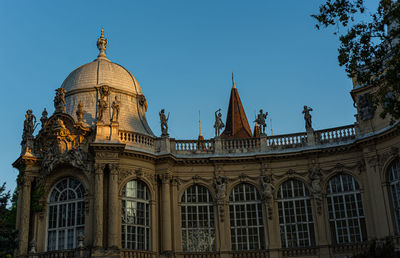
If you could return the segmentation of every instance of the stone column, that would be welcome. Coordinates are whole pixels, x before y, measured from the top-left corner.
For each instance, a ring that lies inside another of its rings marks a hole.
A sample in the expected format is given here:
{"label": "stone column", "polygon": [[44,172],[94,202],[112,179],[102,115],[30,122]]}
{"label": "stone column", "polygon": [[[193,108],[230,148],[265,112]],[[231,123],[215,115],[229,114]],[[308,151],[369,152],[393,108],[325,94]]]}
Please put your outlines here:
{"label": "stone column", "polygon": [[109,216],[108,221],[108,247],[112,247],[115,248],[119,247],[120,243],[119,239],[120,237],[119,231],[120,225],[119,221],[120,213],[118,195],[118,170],[119,172],[118,164],[110,164],[109,186],[108,207],[108,212]]}
{"label": "stone column", "polygon": [[95,168],[94,197],[94,221],[93,230],[94,228],[93,235],[93,246],[96,247],[103,247],[103,180],[104,170],[105,164],[95,164]]}
{"label": "stone column", "polygon": [[19,251],[19,255],[26,255],[28,251],[29,236],[30,216],[30,209],[31,189],[31,185],[33,178],[28,176],[23,176],[21,185],[22,187],[20,194],[22,194],[22,205],[20,206],[21,210],[20,212],[19,233]]}
{"label": "stone column", "polygon": [[171,176],[167,173],[166,173],[161,176],[162,184],[162,207],[161,211],[162,211],[161,217],[162,231],[162,251],[165,252],[169,252],[172,250],[171,231],[171,217],[170,194],[170,182]]}

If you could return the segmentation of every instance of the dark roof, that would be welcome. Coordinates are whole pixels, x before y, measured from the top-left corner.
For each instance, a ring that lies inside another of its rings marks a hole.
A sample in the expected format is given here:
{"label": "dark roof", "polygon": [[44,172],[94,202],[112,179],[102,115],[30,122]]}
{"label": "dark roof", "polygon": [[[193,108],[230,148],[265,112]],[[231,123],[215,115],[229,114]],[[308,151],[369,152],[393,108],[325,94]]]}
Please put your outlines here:
{"label": "dark roof", "polygon": [[221,138],[251,138],[252,136],[251,130],[245,113],[236,87],[233,85],[231,92],[228,111],[225,125],[225,129],[221,135]]}

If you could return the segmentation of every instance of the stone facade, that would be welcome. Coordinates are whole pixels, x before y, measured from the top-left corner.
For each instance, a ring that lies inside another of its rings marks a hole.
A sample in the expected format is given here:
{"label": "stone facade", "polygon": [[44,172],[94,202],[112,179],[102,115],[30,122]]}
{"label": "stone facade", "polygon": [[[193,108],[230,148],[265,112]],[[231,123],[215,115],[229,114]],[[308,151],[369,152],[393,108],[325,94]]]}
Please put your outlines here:
{"label": "stone facade", "polygon": [[[102,123],[96,121],[96,104],[99,98],[97,91],[98,84],[74,84],[74,88],[66,92],[66,112],[56,112],[43,124],[42,128],[29,143],[25,142],[20,156],[13,164],[19,171],[17,228],[19,232],[19,248],[15,253],[21,257],[57,257],[132,257],[180,257],[184,258],[273,257],[343,257],[366,248],[369,240],[391,236],[398,245],[399,228],[391,187],[389,175],[399,160],[400,138],[398,124],[391,125],[376,115],[347,126],[285,135],[230,138],[217,137],[207,140],[177,140],[167,136],[155,137],[146,123],[147,102],[139,89],[122,89],[110,80],[111,97]],[[345,234],[340,233],[337,220],[332,220],[332,202],[343,197],[347,205],[344,228],[350,230]],[[120,121],[110,121],[111,102],[117,94],[121,104]],[[353,202],[348,202],[344,195],[332,193],[334,182],[348,188]],[[84,104],[85,117],[81,123],[76,118],[76,109],[81,100]],[[374,89],[355,88],[352,92],[353,99]],[[89,69],[79,77],[95,77],[96,70]],[[298,221],[293,226],[296,230],[290,233],[289,220]],[[284,197],[293,189],[295,193],[292,199]],[[106,42],[101,51],[104,59]],[[249,230],[253,228],[257,229],[256,236]],[[340,235],[349,236],[344,241]],[[302,230],[296,224],[305,226]],[[192,228],[197,226],[203,230]]]}

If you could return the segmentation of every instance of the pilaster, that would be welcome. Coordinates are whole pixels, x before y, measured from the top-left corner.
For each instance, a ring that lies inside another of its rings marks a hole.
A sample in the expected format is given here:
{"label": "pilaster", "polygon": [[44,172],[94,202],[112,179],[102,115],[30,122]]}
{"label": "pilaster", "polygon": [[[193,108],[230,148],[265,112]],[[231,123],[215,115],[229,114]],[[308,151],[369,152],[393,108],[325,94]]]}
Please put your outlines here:
{"label": "pilaster", "polygon": [[98,163],[94,165],[95,167],[94,202],[94,210],[93,245],[96,248],[103,247],[103,180],[105,164]]}
{"label": "pilaster", "polygon": [[120,213],[118,195],[118,176],[119,168],[118,164],[110,164],[109,184],[108,207],[109,216],[108,221],[108,248],[120,248],[120,232],[119,234],[121,224],[120,219]]}
{"label": "pilaster", "polygon": [[29,235],[30,219],[30,214],[31,188],[32,182],[34,178],[31,176],[23,175],[21,184],[22,188],[21,196],[22,203],[21,207],[23,207],[20,212],[19,225],[19,242],[18,255],[26,255],[28,252]]}
{"label": "pilaster", "polygon": [[171,176],[169,173],[165,173],[161,175],[160,174],[160,178],[162,183],[162,205],[161,209],[162,213],[161,214],[162,236],[162,252],[167,253],[172,251],[172,243],[171,239],[172,235],[171,222],[171,211],[170,190],[170,186]]}

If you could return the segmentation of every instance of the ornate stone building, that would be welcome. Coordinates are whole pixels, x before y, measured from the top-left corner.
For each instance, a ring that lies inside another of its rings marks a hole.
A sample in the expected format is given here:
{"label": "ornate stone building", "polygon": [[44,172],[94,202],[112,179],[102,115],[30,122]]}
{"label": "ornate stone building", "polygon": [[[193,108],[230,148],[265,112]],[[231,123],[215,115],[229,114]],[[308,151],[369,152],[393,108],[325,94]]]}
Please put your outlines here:
{"label": "ornate stone building", "polygon": [[233,83],[226,122],[221,121],[221,113],[216,112],[215,139],[178,140],[168,137],[168,118],[164,111],[160,112],[162,137],[155,137],[146,120],[147,101],[136,78],[123,67],[106,59],[107,40],[102,33],[97,43],[100,53],[97,59],[74,70],[57,90],[54,101],[55,111],[50,117],[45,109],[40,119],[41,127],[34,137],[36,118],[30,109],[26,113],[21,154],[12,166],[19,168],[17,227],[19,231],[19,248],[15,253],[22,257],[139,257],[216,258],[241,257],[343,257],[363,249],[370,240],[391,236],[397,244],[400,231],[400,163],[399,154],[400,140],[398,122],[393,125],[378,116],[368,97],[376,89],[366,86],[355,86],[351,93],[358,111],[356,124],[321,130],[312,130],[310,107],[304,107],[306,131],[292,134],[268,136],[264,133],[266,114],[261,111],[257,119],[258,124],[252,133],[236,88]]}

